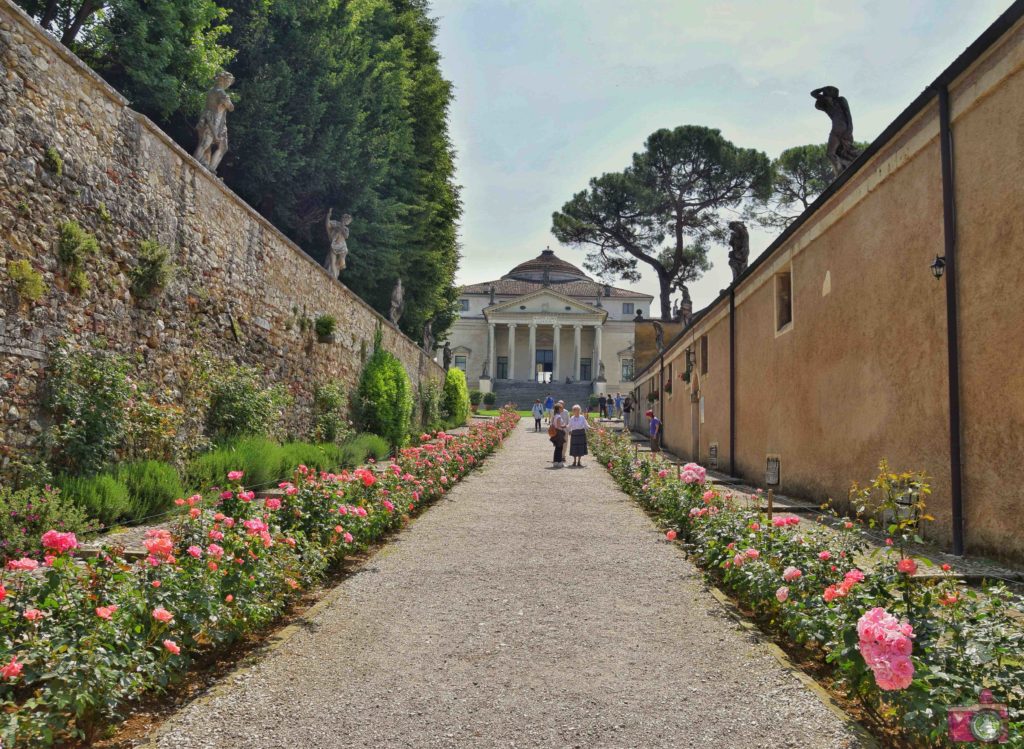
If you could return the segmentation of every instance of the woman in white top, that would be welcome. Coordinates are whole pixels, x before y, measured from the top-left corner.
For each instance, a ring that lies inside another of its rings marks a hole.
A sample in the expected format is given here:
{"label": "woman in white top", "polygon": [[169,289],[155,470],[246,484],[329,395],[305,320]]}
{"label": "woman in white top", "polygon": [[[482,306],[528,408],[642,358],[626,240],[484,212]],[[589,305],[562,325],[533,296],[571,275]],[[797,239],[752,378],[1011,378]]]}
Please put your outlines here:
{"label": "woman in white top", "polygon": [[564,467],[564,448],[566,440],[566,432],[569,420],[561,403],[554,405],[554,410],[549,431],[551,435],[550,439],[554,445],[554,452],[553,467],[559,469]]}
{"label": "woman in white top", "polygon": [[581,458],[588,454],[586,432],[590,427],[586,417],[582,415],[580,405],[574,405],[572,409],[572,415],[568,421],[568,428],[570,436],[570,456],[574,458],[572,467],[582,467]]}

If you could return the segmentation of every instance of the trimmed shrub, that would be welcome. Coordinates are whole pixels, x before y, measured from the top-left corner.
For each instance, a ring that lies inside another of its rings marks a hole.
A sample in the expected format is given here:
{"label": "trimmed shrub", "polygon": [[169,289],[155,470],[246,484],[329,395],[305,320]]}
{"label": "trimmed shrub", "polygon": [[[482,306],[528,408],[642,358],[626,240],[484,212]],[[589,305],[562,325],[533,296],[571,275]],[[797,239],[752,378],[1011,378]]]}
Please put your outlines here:
{"label": "trimmed shrub", "polygon": [[489,407],[493,407],[496,403],[496,394],[493,392],[486,392],[483,397],[483,404]]}
{"label": "trimmed shrub", "polygon": [[223,440],[252,435],[265,435],[269,433],[282,407],[287,401],[284,391],[278,386],[267,388],[262,387],[259,373],[251,369],[237,366],[233,366],[214,376],[211,386],[209,410],[207,416],[207,428],[214,439]]}
{"label": "trimmed shrub", "polygon": [[358,389],[358,411],[360,423],[363,429],[385,438],[391,446],[400,447],[406,439],[411,421],[412,405],[411,384],[402,364],[395,356],[379,347],[371,356],[363,372]]}
{"label": "trimmed shrub", "polygon": [[86,477],[62,476],[57,478],[56,483],[66,498],[83,511],[106,526],[111,526],[128,515],[131,509],[131,500],[128,488],[121,480],[109,473]]}
{"label": "trimmed shrub", "polygon": [[465,375],[460,369],[452,368],[447,371],[443,390],[442,411],[449,426],[461,426],[465,424],[469,416],[470,410],[470,400]]}
{"label": "trimmed shrub", "polygon": [[144,460],[123,465],[119,469],[117,475],[120,480],[127,488],[130,499],[128,518],[133,521],[153,516],[171,509],[174,505],[174,500],[181,497],[185,494],[178,472],[171,465],[153,460]]}
{"label": "trimmed shrub", "polygon": [[420,409],[420,431],[435,431],[443,427],[443,422],[441,414],[441,390],[436,381],[427,378],[421,384],[419,393]]}
{"label": "trimmed shrub", "polygon": [[41,550],[40,536],[47,531],[53,529],[63,532],[86,532],[96,527],[97,523],[88,517],[85,509],[74,502],[72,498],[55,488],[43,489],[32,487],[16,490],[0,485],[0,562],[12,558],[37,555]]}

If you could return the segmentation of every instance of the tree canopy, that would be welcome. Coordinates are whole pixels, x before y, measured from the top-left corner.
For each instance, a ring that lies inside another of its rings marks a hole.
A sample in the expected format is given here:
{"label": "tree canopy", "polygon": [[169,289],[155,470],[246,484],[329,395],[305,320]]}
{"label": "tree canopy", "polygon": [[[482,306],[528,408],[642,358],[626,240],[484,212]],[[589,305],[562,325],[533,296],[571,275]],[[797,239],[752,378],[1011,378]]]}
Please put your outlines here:
{"label": "tree canopy", "polygon": [[323,225],[328,209],[353,215],[347,266],[340,279],[379,311],[386,314],[395,280],[401,276],[405,290],[405,311],[400,327],[416,339],[431,318],[436,336],[444,333],[454,319],[457,296],[454,279],[459,257],[455,228],[462,209],[454,179],[454,153],[448,134],[447,113],[453,95],[451,84],[442,77],[435,43],[436,27],[425,0],[19,0],[22,6],[86,60],[140,110],[157,121],[190,152],[195,144],[194,118],[218,68],[230,63],[236,109],[229,117],[230,148],[219,172],[227,184],[319,261],[330,246]]}
{"label": "tree canopy", "polygon": [[708,252],[710,244],[725,242],[726,223],[721,211],[768,198],[772,184],[770,163],[764,152],[736,147],[717,130],[700,126],[682,126],[655,131],[646,141],[644,151],[634,154],[632,165],[622,172],[610,173],[591,179],[589,189],[578,193],[553,215],[553,233],[562,243],[590,249],[584,266],[601,277],[638,281],[640,261],[651,267],[658,276],[662,319],[671,318],[671,296],[674,290],[700,277],[709,267]]}

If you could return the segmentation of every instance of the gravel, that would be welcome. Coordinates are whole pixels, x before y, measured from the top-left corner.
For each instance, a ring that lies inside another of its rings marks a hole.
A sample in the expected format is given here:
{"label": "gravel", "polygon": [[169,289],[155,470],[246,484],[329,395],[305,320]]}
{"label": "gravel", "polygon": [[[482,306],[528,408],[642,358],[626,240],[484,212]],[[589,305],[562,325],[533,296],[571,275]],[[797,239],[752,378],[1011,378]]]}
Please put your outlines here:
{"label": "gravel", "polygon": [[861,740],[750,633],[737,626],[704,585],[698,572],[589,456],[584,469],[550,469],[551,448],[545,434],[531,433],[525,421],[500,452],[338,587],[294,635],[247,667],[228,675],[206,696],[181,709],[161,730],[155,744],[166,749],[242,746],[254,748],[363,747],[859,747]]}

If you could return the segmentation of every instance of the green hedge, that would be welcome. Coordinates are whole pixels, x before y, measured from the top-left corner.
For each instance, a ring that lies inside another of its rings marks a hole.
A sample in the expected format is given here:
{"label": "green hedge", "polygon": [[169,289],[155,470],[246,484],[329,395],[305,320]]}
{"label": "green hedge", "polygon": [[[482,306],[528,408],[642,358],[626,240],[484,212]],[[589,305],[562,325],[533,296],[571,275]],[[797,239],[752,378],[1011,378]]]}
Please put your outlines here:
{"label": "green hedge", "polygon": [[465,424],[469,416],[470,410],[470,399],[465,376],[461,369],[453,368],[447,371],[443,391],[443,412],[450,427],[461,426]]}
{"label": "green hedge", "polygon": [[411,383],[401,362],[393,355],[379,347],[366,364],[358,388],[358,413],[362,428],[386,439],[391,446],[398,447],[404,444],[410,428],[413,404]]}

